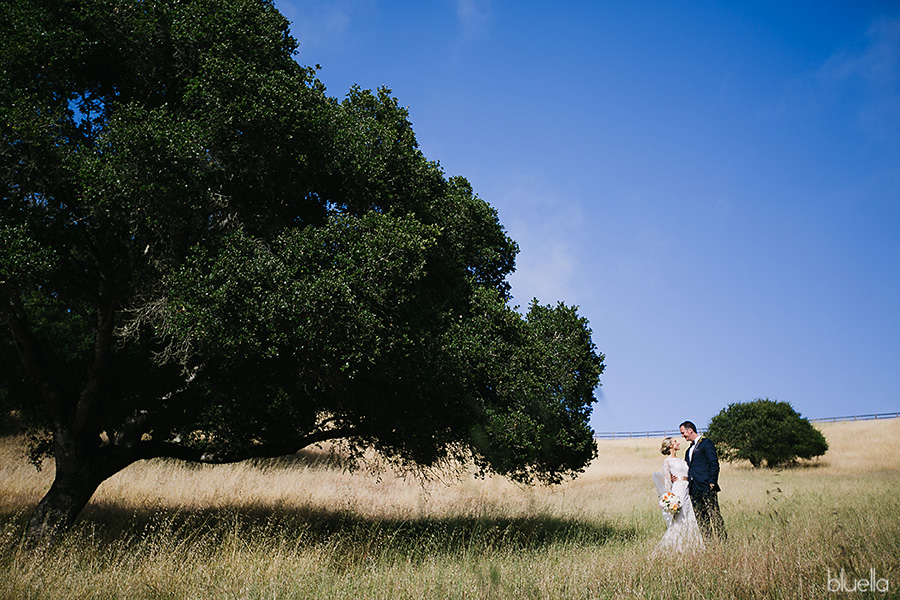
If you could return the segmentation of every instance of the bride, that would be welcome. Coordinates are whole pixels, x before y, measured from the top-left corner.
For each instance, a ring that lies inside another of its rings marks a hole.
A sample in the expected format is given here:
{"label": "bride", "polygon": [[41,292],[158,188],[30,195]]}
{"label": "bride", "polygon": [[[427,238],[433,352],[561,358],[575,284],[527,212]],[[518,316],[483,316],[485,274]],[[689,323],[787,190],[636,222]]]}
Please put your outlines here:
{"label": "bride", "polygon": [[676,453],[681,446],[677,438],[667,437],[662,441],[661,453],[666,456],[663,463],[663,479],[665,487],[665,492],[672,492],[682,507],[670,516],[664,509],[668,526],[667,530],[659,543],[659,549],[671,549],[679,552],[695,550],[703,546],[703,542],[693,509],[689,493],[688,465],[684,460],[677,457]]}

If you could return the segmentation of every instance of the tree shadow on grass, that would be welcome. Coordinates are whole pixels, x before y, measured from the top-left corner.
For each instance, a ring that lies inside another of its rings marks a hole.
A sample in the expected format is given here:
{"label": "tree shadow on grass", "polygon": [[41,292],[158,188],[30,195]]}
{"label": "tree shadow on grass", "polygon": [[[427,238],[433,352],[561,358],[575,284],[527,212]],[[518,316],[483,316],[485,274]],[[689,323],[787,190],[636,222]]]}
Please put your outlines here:
{"label": "tree shadow on grass", "polygon": [[[108,500],[92,500],[79,517],[67,538],[77,547],[87,544],[95,546],[137,547],[148,542],[213,548],[227,541],[275,547],[287,545],[294,550],[325,550],[338,561],[335,566],[350,565],[374,556],[392,556],[415,560],[437,555],[484,554],[541,550],[555,546],[599,546],[635,539],[638,535],[636,528],[589,520],[580,520],[539,513],[524,516],[474,515],[429,516],[406,519],[366,516],[340,506],[340,498],[335,496],[335,506],[296,506],[284,507],[236,502],[215,507],[191,509],[121,504]],[[328,448],[312,448],[288,457],[254,461],[257,468],[268,470],[291,469],[302,467],[327,470],[347,468],[346,457]],[[0,506],[0,526],[9,542],[21,537],[33,507],[12,502]]]}
{"label": "tree shadow on grass", "polygon": [[[190,510],[162,509],[129,509],[117,505],[93,503],[85,509],[69,536],[73,544],[114,545],[168,544],[178,546],[189,544],[207,548],[217,548],[237,542],[246,547],[289,547],[293,551],[320,551],[339,569],[352,567],[362,561],[383,558],[417,562],[435,556],[473,556],[538,551],[553,547],[593,547],[635,539],[637,535],[635,528],[545,515],[514,517],[477,516],[424,517],[403,520],[367,517],[344,510],[329,510],[325,508],[288,508],[235,506]],[[0,515],[1,520],[23,531],[26,515],[21,513]]]}
{"label": "tree shadow on grass", "polygon": [[810,471],[815,471],[830,466],[829,457],[815,457],[811,459],[798,459],[773,465],[764,464],[760,466],[753,466],[749,460],[738,460],[728,461],[728,465],[737,470],[761,473],[777,473],[784,470],[797,472]]}

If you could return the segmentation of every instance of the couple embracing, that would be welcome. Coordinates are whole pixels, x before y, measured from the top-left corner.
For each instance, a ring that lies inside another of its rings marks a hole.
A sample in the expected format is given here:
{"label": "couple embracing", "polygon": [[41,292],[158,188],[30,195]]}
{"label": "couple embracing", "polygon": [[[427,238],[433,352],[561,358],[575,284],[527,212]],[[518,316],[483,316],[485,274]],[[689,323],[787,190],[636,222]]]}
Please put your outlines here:
{"label": "couple embracing", "polygon": [[662,441],[661,451],[666,457],[663,464],[663,478],[664,492],[661,499],[661,504],[668,527],[659,545],[660,549],[674,549],[678,551],[691,551],[703,546],[704,540],[716,538],[725,541],[727,535],[718,505],[718,493],[720,489],[718,483],[719,465],[715,446],[711,441],[701,436],[692,422],[686,421],[680,425],[681,436],[690,443],[683,460],[675,455],[681,446],[678,438],[668,437]]}

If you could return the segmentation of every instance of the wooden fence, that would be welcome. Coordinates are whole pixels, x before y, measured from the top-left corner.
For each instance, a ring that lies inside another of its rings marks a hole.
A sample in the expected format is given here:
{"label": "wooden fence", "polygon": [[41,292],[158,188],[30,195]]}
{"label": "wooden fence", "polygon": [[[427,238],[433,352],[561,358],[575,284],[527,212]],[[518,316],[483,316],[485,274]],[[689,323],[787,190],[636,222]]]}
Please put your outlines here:
{"label": "wooden fence", "polygon": [[[655,430],[651,431],[625,432],[603,432],[594,434],[594,438],[600,440],[626,439],[641,438],[649,438],[656,437],[661,438],[669,436],[674,437],[681,436],[680,431],[676,430]],[[900,418],[900,412],[895,412],[891,413],[883,413],[860,415],[808,419],[811,422],[832,422],[887,419]]]}

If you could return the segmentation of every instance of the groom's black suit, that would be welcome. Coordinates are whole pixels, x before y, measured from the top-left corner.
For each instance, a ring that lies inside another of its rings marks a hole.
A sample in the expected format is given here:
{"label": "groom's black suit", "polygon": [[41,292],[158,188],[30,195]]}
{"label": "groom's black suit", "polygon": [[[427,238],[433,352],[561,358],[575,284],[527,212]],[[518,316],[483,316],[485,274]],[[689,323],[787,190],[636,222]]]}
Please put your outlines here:
{"label": "groom's black suit", "polygon": [[689,468],[689,476],[690,495],[698,523],[706,538],[717,535],[724,540],[727,536],[719,508],[717,497],[720,488],[718,483],[719,465],[715,446],[710,440],[701,437],[690,445],[686,454],[686,458]]}

